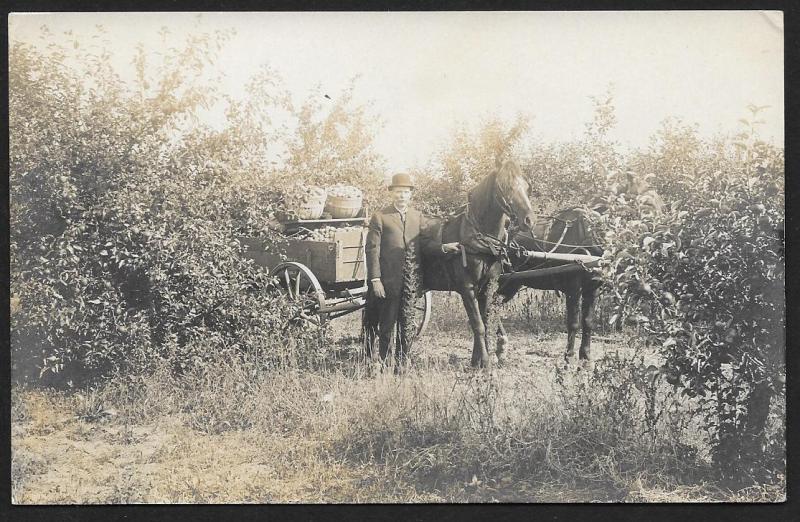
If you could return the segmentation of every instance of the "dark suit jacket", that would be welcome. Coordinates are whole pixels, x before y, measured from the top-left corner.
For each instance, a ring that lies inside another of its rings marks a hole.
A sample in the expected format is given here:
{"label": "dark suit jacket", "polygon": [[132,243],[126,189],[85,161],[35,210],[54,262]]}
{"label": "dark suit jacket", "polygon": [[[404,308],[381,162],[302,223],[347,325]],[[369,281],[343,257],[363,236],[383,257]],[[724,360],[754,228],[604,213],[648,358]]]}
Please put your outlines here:
{"label": "dark suit jacket", "polygon": [[413,248],[418,264],[421,260],[420,254],[422,250],[433,255],[441,254],[441,240],[426,232],[431,229],[433,221],[422,215],[419,210],[408,208],[404,222],[395,206],[391,205],[371,215],[365,248],[368,280],[380,278],[384,286],[387,296],[398,296],[401,290],[406,248]]}

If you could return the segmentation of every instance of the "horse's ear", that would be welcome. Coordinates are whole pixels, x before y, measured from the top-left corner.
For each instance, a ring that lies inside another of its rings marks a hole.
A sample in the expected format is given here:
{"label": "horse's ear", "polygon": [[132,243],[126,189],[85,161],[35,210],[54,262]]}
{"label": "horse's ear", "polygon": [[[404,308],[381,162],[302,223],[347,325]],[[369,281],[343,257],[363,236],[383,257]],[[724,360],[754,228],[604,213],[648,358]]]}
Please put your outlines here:
{"label": "horse's ear", "polygon": [[502,162],[499,158],[499,156],[495,156],[495,166],[496,180],[501,183],[506,183],[507,178],[508,180],[507,166],[506,162]]}

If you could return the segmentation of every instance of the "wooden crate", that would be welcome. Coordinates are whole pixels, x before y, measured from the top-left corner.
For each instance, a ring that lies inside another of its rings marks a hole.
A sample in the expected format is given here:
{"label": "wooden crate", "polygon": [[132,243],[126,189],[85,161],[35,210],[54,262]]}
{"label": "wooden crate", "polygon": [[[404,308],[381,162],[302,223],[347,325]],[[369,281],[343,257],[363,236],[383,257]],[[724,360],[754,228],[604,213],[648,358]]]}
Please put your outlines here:
{"label": "wooden crate", "polygon": [[329,284],[356,281],[362,281],[366,278],[365,249],[367,228],[346,230],[337,230],[332,241],[319,241],[287,239],[286,244],[270,244],[260,240],[242,237],[238,238],[246,248],[245,255],[255,261],[259,265],[270,269],[284,261],[294,261],[306,265],[314,274],[320,282]]}

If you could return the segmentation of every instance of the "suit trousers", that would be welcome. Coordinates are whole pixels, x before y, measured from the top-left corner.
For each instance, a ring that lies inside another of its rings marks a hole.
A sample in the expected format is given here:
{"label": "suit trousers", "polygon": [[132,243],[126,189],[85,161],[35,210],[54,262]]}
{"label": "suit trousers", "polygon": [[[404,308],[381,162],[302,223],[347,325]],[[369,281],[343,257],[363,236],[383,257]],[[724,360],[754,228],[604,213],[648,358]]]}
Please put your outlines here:
{"label": "suit trousers", "polygon": [[375,297],[370,288],[367,298],[364,314],[365,344],[366,352],[368,357],[373,357],[376,337],[378,341],[380,358],[385,362],[393,343],[395,350],[395,356],[398,362],[402,362],[407,354],[407,344],[400,334],[397,324],[400,312],[401,300],[400,295],[390,295],[382,299]]}

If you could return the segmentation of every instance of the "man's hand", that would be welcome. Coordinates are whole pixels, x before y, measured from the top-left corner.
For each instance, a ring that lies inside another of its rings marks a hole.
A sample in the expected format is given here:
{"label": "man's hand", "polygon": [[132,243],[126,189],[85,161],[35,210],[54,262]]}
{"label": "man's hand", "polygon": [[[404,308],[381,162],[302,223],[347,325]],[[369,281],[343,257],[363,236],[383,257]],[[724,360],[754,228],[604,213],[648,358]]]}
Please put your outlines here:
{"label": "man's hand", "polygon": [[442,244],[442,252],[446,254],[456,253],[459,252],[460,246],[461,245],[457,242],[453,242],[449,243],[446,243]]}
{"label": "man's hand", "polygon": [[374,295],[378,298],[383,299],[386,297],[385,289],[380,278],[375,280],[371,281],[372,286]]}

